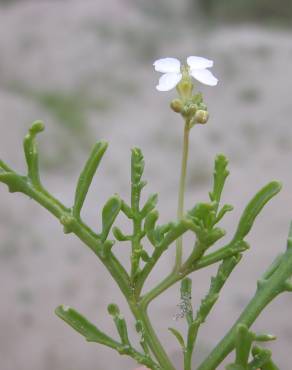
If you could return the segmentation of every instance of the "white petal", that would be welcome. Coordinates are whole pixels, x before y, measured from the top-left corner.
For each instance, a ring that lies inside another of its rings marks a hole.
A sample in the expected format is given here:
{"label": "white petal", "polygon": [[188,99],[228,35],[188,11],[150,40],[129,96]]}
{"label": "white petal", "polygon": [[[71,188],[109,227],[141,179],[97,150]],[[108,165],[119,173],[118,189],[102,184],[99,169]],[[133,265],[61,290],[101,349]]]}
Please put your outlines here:
{"label": "white petal", "polygon": [[182,77],[182,74],[180,73],[166,73],[161,76],[159,80],[159,84],[155,88],[159,91],[168,91],[175,87],[178,84]]}
{"label": "white petal", "polygon": [[180,71],[180,62],[178,59],[174,58],[161,58],[163,59],[156,60],[153,64],[156,71],[164,73],[179,73]]}
{"label": "white petal", "polygon": [[197,80],[202,83],[206,85],[212,86],[216,86],[218,82],[218,80],[209,70],[205,69],[199,69],[197,70],[193,70],[191,71],[191,75]]}
{"label": "white petal", "polygon": [[202,57],[194,56],[189,56],[187,59],[187,63],[191,69],[203,69],[212,67],[214,63],[213,61]]}

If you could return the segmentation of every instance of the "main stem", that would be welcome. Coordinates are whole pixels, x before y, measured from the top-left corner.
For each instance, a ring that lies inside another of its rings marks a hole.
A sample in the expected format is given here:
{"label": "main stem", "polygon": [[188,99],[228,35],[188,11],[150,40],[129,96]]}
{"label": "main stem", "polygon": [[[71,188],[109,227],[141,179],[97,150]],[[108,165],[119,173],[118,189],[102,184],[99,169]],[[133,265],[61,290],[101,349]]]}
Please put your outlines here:
{"label": "main stem", "polygon": [[[184,205],[185,187],[186,181],[187,165],[189,146],[189,135],[190,129],[189,124],[187,119],[186,119],[184,128],[183,149],[182,155],[181,170],[179,188],[178,202],[177,215],[177,219],[180,220],[182,219],[184,212]],[[182,263],[183,245],[183,240],[182,236],[177,239],[176,244],[176,252],[175,271],[178,271],[180,268]]]}
{"label": "main stem", "polygon": [[142,322],[143,325],[145,338],[152,352],[155,356],[160,365],[162,370],[175,370],[175,369],[163,347],[160,342],[153,328],[148,316],[147,311],[147,307],[143,305],[139,304],[135,302],[129,302],[130,307],[136,319]]}

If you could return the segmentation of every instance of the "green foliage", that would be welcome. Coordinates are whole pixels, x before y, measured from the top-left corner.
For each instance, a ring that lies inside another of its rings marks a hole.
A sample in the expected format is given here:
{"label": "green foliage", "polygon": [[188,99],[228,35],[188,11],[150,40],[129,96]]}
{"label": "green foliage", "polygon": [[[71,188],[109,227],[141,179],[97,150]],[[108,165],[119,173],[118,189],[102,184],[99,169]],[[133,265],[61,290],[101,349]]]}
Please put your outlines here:
{"label": "green foliage", "polygon": [[259,191],[256,195],[249,203],[245,209],[239,222],[238,227],[234,236],[234,239],[242,239],[248,234],[252,227],[255,220],[259,213],[267,202],[272,198],[280,191],[282,186],[279,182],[274,181],[268,184]]}
{"label": "green foliage", "polygon": [[109,312],[113,315],[116,326],[121,339],[121,343],[111,338],[91,323],[82,315],[71,307],[63,306],[58,306],[55,311],[56,315],[63,320],[75,330],[81,334],[89,342],[93,342],[105,345],[117,351],[122,355],[128,355],[138,362],[157,370],[161,368],[148,356],[146,356],[134,349],[129,342],[125,321],[119,314],[117,314],[113,308],[109,308]]}
{"label": "green foliage", "polygon": [[[81,173],[76,186],[74,203],[71,207],[67,207],[54,197],[41,183],[36,135],[44,129],[42,122],[34,122],[24,140],[24,150],[27,167],[27,175],[21,175],[13,171],[4,161],[0,160],[0,181],[6,184],[11,192],[21,192],[33,199],[55,216],[64,227],[64,233],[74,233],[99,258],[119,287],[126,300],[135,319],[141,350],[137,350],[132,344],[128,332],[127,324],[117,305],[111,303],[107,308],[117,329],[118,339],[114,339],[102,331],[74,309],[60,305],[56,310],[57,315],[89,341],[105,345],[154,370],[175,370],[173,365],[156,334],[147,312],[148,304],[176,282],[181,282],[180,302],[181,316],[185,317],[187,325],[186,337],[175,328],[168,328],[178,341],[184,355],[184,370],[192,370],[192,357],[200,326],[204,323],[214,306],[225,283],[249,246],[245,239],[253,226],[255,220],[267,202],[273,198],[281,189],[279,182],[272,182],[263,187],[251,200],[243,212],[233,237],[228,243],[210,252],[209,250],[225,235],[225,231],[217,225],[232,208],[230,204],[220,205],[225,183],[229,173],[227,160],[221,153],[215,160],[212,189],[209,194],[210,202],[199,202],[181,217],[159,225],[159,214],[157,210],[157,194],[151,194],[141,206],[141,193],[146,184],[143,178],[144,160],[141,150],[134,147],[131,156],[131,186],[130,203],[116,195],[109,197],[101,211],[101,229],[99,233],[91,229],[81,218],[81,211],[94,176],[106,151],[107,143],[103,142],[96,143]],[[275,298],[283,292],[292,291],[292,231],[290,231],[286,252],[279,256],[258,282],[256,293],[231,329],[198,368],[198,370],[214,370],[234,348],[236,361],[228,366],[228,370],[278,369],[271,358],[271,351],[253,345],[254,342],[272,340],[273,336],[264,334],[256,335],[248,330],[262,310]],[[192,233],[196,240],[193,249],[182,264],[151,289],[144,293],[143,289],[146,281],[162,255],[186,232]],[[192,306],[192,280],[187,276],[195,271],[215,263],[219,263],[216,275],[211,277],[211,286],[195,312]],[[126,242],[131,244],[130,262],[132,266],[128,272],[115,255],[113,246],[116,241],[121,243]],[[118,216],[125,216],[132,224],[132,231],[128,235],[115,225]],[[146,251],[146,242],[152,245],[151,253]],[[112,235],[116,240],[109,239]]]}
{"label": "green foliage", "polygon": [[[257,335],[249,330],[246,325],[238,324],[236,328],[235,348],[236,354],[235,362],[231,364],[226,366],[226,370],[254,370],[277,369],[271,358],[272,355],[270,350],[261,348],[255,345],[254,345],[252,349],[253,342],[258,341],[263,342],[276,339],[275,337],[268,334],[266,335]],[[253,359],[249,361],[252,352]]]}

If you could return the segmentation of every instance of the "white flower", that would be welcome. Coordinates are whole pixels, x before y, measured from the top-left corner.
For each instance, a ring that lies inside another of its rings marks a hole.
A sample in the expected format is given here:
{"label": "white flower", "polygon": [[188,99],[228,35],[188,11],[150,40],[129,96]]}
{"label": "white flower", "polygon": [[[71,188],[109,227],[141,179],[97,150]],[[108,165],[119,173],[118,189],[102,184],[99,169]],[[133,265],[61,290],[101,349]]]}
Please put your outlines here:
{"label": "white flower", "polygon": [[[156,71],[164,73],[160,78],[157,87],[156,85],[157,90],[162,91],[168,91],[175,87],[179,83],[182,78],[181,63],[178,59],[169,57],[156,60],[153,65]],[[214,63],[213,61],[202,57],[194,56],[189,56],[187,59],[188,69],[189,73],[193,78],[206,85],[212,86],[216,86],[219,80],[206,68],[211,68]]]}

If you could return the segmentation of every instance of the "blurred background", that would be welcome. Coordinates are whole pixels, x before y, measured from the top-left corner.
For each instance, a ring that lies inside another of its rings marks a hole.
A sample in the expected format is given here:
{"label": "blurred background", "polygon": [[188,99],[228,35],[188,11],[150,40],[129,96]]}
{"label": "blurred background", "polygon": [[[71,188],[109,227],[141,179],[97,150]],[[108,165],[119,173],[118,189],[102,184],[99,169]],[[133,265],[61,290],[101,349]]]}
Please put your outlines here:
{"label": "blurred background", "polygon": [[[180,117],[168,109],[175,92],[159,93],[154,89],[160,74],[153,72],[153,60],[170,55],[184,60],[189,55],[205,56],[215,61],[213,72],[221,81],[216,88],[199,86],[208,105],[211,118],[207,125],[195,127],[192,131],[186,201],[190,209],[197,201],[205,201],[212,182],[212,167],[215,154],[222,151],[229,157],[231,174],[222,200],[236,207],[221,224],[228,229],[226,241],[230,239],[245,205],[258,189],[273,178],[284,183],[283,191],[263,210],[248,238],[251,247],[227,284],[217,305],[202,329],[194,362],[200,362],[232,324],[255,291],[256,281],[276,255],[284,249],[289,222],[292,217],[292,128],[291,124],[292,58],[292,0],[180,0],[41,1],[23,1],[1,0],[0,9],[0,157],[20,173],[25,171],[21,142],[32,121],[42,119],[46,124],[46,132],[39,137],[43,181],[46,187],[69,207],[73,202],[75,182],[95,140],[104,139],[111,143],[91,188],[83,214],[84,219],[97,231],[100,226],[100,209],[109,196],[116,193],[129,200],[130,180],[130,148],[137,146],[143,150],[146,162],[145,177],[149,181],[143,196],[158,191],[161,224],[175,218],[183,125]],[[54,315],[54,308],[62,303],[75,307],[105,331],[114,336],[115,329],[106,309],[108,302],[118,303],[126,317],[135,343],[134,323],[123,299],[105,270],[89,250],[71,235],[64,235],[58,222],[44,210],[21,194],[9,194],[2,184],[0,190],[0,370],[77,370],[108,369],[131,370],[137,366],[134,362],[98,345],[88,344]],[[281,369],[290,369],[292,295],[286,294],[271,304],[254,326],[254,330],[273,333],[279,337],[271,346],[275,361]],[[178,312],[179,290],[176,285],[151,305],[150,313],[161,339],[180,370],[181,357],[176,341],[166,329],[170,326],[184,328],[183,319],[173,323],[173,316]],[[215,271],[213,267],[193,276],[193,304],[198,305]],[[168,251],[148,282],[148,289],[172,268],[174,253]],[[129,247],[123,244],[114,249],[127,266]],[[185,238],[186,250],[190,250],[193,240],[189,236]],[[130,227],[121,215],[117,222],[124,228]]]}

